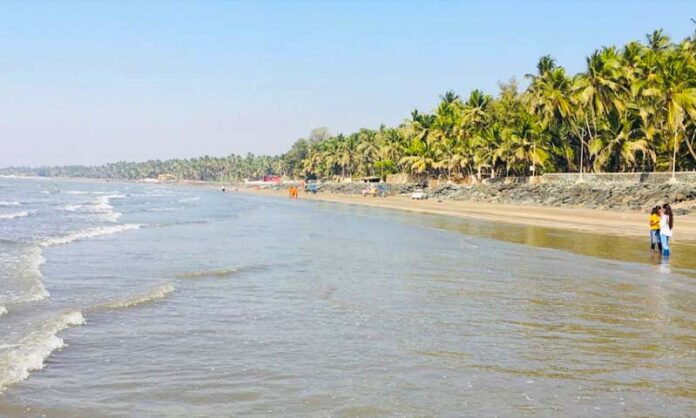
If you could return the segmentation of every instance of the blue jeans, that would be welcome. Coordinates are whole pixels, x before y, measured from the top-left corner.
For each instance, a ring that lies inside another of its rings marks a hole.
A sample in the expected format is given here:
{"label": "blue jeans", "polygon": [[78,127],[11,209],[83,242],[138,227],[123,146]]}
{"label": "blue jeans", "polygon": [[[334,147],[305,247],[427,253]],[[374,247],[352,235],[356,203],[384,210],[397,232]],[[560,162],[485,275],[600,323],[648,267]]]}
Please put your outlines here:
{"label": "blue jeans", "polygon": [[650,232],[651,250],[655,250],[656,246],[659,251],[662,251],[661,242],[661,240],[659,230],[651,230]]}
{"label": "blue jeans", "polygon": [[660,239],[662,247],[662,252],[663,256],[670,256],[669,239],[671,238],[666,235],[662,234],[660,234]]}

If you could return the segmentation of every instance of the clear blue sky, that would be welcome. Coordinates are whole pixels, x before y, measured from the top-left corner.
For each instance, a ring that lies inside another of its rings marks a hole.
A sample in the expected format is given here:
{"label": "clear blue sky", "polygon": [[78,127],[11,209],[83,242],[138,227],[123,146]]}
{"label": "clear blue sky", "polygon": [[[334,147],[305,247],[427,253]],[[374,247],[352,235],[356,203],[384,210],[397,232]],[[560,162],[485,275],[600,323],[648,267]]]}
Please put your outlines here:
{"label": "clear blue sky", "polygon": [[533,71],[539,55],[551,54],[572,73],[583,69],[585,56],[601,45],[622,44],[661,27],[676,40],[690,35],[696,27],[688,18],[696,15],[694,1],[498,1],[426,2],[404,1],[276,1],[272,2],[190,1],[124,1],[38,2],[4,1],[0,7],[0,166],[105,162],[237,153],[280,153],[315,127],[325,126],[335,133],[402,122],[412,109],[432,110],[440,94],[451,88],[463,96],[476,87],[495,94],[498,82]]}

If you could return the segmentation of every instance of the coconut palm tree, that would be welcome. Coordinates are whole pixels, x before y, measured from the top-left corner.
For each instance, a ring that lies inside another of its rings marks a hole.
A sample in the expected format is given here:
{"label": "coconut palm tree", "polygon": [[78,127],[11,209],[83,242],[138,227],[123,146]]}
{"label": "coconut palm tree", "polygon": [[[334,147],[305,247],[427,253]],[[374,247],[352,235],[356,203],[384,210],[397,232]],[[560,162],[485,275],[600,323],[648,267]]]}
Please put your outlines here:
{"label": "coconut palm tree", "polygon": [[672,178],[674,181],[677,163],[677,154],[679,146],[685,135],[685,123],[687,116],[696,120],[696,68],[687,58],[675,53],[669,53],[660,61],[658,75],[656,83],[660,88],[659,108],[663,110],[666,132],[670,134],[673,140],[671,166]]}

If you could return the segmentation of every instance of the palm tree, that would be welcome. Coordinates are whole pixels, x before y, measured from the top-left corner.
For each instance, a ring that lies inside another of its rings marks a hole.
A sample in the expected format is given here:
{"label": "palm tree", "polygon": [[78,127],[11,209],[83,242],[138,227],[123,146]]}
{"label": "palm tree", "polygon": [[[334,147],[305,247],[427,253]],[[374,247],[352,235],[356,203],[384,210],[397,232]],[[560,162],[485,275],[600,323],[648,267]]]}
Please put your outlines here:
{"label": "palm tree", "polygon": [[679,54],[669,53],[660,63],[657,84],[661,88],[660,103],[664,113],[665,126],[673,139],[671,168],[673,181],[676,181],[676,160],[679,143],[683,138],[685,133],[685,118],[688,116],[696,120],[696,67]]}
{"label": "palm tree", "polygon": [[532,115],[526,115],[520,122],[518,126],[513,127],[509,134],[510,140],[510,145],[516,159],[526,164],[531,163],[532,176],[536,176],[536,166],[542,166],[546,162],[549,156],[546,150],[545,137],[541,126]]}
{"label": "palm tree", "polygon": [[607,119],[606,134],[606,139],[603,137],[596,138],[590,142],[589,149],[592,154],[596,156],[595,161],[595,170],[599,171],[608,166],[614,171],[627,171],[636,168],[636,155],[640,153],[654,160],[654,154],[649,148],[647,140],[643,139],[636,139],[634,135],[636,130],[630,119],[622,118],[613,112]]}

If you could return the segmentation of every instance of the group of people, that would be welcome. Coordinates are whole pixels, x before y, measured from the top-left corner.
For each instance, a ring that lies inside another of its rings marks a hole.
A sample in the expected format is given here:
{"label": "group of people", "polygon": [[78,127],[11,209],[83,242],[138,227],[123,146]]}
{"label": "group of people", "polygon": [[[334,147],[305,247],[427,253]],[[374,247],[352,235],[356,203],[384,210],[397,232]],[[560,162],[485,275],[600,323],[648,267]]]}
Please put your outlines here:
{"label": "group of people", "polygon": [[665,203],[663,206],[656,206],[652,209],[650,217],[651,247],[651,252],[656,250],[666,257],[670,256],[670,250],[669,243],[673,232],[674,218],[672,210],[669,204]]}

